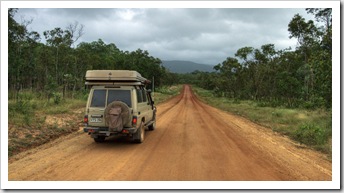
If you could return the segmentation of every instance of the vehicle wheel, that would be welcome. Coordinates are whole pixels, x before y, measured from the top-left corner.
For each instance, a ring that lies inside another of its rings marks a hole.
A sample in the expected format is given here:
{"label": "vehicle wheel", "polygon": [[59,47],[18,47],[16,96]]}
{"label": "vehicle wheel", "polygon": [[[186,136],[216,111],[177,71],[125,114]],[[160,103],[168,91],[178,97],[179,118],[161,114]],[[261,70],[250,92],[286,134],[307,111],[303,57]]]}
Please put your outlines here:
{"label": "vehicle wheel", "polygon": [[138,143],[142,143],[144,141],[145,133],[144,122],[141,122],[140,128],[138,129],[134,136],[134,142]]}
{"label": "vehicle wheel", "polygon": [[152,131],[153,130],[155,130],[156,126],[156,122],[155,122],[149,126],[148,125],[148,129]]}
{"label": "vehicle wheel", "polygon": [[105,141],[105,136],[99,136],[96,138],[94,138],[94,141],[97,143],[101,143]]}
{"label": "vehicle wheel", "polygon": [[[104,112],[104,114],[106,126],[108,126],[110,131],[122,131],[123,127],[124,126],[130,122],[131,113],[127,104],[123,102],[119,101],[113,101],[107,106]],[[118,108],[119,106],[121,109],[120,115],[121,123],[119,121],[113,120],[114,117],[110,115],[110,110],[114,108]]]}

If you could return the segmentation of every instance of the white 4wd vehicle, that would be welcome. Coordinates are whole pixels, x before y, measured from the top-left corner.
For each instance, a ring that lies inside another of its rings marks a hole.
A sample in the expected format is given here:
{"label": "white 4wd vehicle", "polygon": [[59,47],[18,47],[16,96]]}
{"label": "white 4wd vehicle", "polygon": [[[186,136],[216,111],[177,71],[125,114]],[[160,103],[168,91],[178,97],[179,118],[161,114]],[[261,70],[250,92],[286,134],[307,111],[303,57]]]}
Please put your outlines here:
{"label": "white 4wd vehicle", "polygon": [[90,70],[86,72],[86,80],[85,85],[89,87],[90,91],[86,107],[84,122],[85,123],[84,132],[88,133],[97,142],[103,142],[105,138],[114,135],[126,135],[131,137],[135,142],[142,143],[145,137],[145,129],[154,130],[156,123],[156,108],[152,99],[150,90],[146,90],[146,85],[151,82],[144,78],[138,72],[125,70]]}

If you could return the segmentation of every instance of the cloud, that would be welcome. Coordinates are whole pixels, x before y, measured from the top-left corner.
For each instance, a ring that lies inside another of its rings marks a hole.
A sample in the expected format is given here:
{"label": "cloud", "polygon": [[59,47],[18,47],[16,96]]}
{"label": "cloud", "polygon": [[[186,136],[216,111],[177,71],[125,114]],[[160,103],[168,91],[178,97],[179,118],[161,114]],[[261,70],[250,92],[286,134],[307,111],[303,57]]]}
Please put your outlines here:
{"label": "cloud", "polygon": [[275,44],[276,49],[283,49],[290,46],[295,47],[295,40],[291,40],[287,31],[289,22],[295,14],[300,13],[305,15],[305,11],[301,9],[263,8],[220,8],[216,9],[212,8],[179,8],[167,9],[147,8],[129,9],[103,8],[99,9],[81,8],[66,8],[62,9],[55,8],[51,9],[20,9],[18,14],[23,15],[27,18],[33,18],[33,22],[30,26],[32,31],[37,31],[41,33],[45,30],[50,30],[56,27],[66,28],[70,24],[77,22],[86,26],[84,27],[85,34],[79,41],[91,42],[100,39],[107,43],[115,43],[119,49],[126,51],[133,51],[139,48],[147,51],[153,56],[162,59],[170,59],[187,60],[214,65],[221,62],[230,56],[234,58],[234,53],[240,48],[247,46],[258,48],[262,45],[270,43]]}

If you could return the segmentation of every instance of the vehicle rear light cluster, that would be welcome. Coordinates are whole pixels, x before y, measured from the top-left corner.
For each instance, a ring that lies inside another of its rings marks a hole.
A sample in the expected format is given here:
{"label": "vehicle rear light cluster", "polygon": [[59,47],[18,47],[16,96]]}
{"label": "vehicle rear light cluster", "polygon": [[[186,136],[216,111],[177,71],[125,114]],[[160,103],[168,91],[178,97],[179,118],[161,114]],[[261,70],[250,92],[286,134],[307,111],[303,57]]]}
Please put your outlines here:
{"label": "vehicle rear light cluster", "polygon": [[137,122],[137,117],[135,116],[133,116],[132,123],[133,126],[136,126]]}
{"label": "vehicle rear light cluster", "polygon": [[85,115],[84,118],[84,123],[88,123],[88,115]]}

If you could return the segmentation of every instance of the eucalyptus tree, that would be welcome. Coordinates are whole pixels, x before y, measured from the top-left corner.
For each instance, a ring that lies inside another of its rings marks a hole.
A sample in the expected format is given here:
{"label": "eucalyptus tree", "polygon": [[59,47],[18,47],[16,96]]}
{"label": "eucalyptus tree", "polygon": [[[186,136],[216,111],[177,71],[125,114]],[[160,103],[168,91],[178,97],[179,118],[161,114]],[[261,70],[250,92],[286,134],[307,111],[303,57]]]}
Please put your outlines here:
{"label": "eucalyptus tree", "polygon": [[238,82],[238,76],[240,76],[241,66],[238,60],[238,59],[231,57],[227,57],[227,59],[220,64],[219,64],[213,67],[219,73],[219,77],[217,80],[217,87],[219,90],[224,92],[224,95],[229,97],[236,98],[242,87],[242,82]]}
{"label": "eucalyptus tree", "polygon": [[32,22],[32,20],[28,21],[24,20],[21,24],[17,23],[14,19],[15,14],[17,13],[17,9],[12,9],[12,8],[8,10],[8,51],[9,83],[8,85],[10,90],[16,90],[16,99],[20,89],[29,88],[31,89],[35,87],[35,83],[38,82],[38,77],[39,75],[35,73],[36,67],[36,62],[35,60],[36,56],[35,49],[39,44],[40,37],[38,33],[34,31],[29,31],[28,27]]}
{"label": "eucalyptus tree", "polygon": [[306,72],[304,80],[304,85],[306,93],[306,99],[309,100],[317,105],[324,105],[327,107],[331,107],[332,101],[332,33],[332,9],[327,8],[323,9],[317,8],[306,9],[307,12],[315,15],[316,20],[324,25],[316,26],[312,20],[306,22],[304,18],[299,15],[295,15],[288,26],[288,30],[290,33],[290,38],[297,38],[300,46],[297,48],[297,52],[301,53],[304,57],[304,64],[303,68]]}
{"label": "eucalyptus tree", "polygon": [[60,70],[59,72],[59,66],[61,62],[60,60],[64,60],[61,58],[65,56],[66,52],[65,50],[70,47],[73,42],[72,41],[71,37],[72,37],[70,32],[66,30],[64,30],[58,27],[54,28],[56,29],[51,30],[47,30],[42,33],[44,34],[46,41],[47,45],[51,47],[53,49],[55,49],[55,57],[54,55],[55,61],[55,80],[57,84],[58,84],[62,83],[62,79],[63,73],[58,73],[62,71]]}

